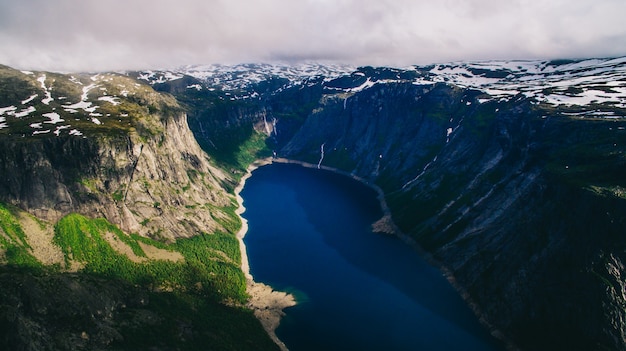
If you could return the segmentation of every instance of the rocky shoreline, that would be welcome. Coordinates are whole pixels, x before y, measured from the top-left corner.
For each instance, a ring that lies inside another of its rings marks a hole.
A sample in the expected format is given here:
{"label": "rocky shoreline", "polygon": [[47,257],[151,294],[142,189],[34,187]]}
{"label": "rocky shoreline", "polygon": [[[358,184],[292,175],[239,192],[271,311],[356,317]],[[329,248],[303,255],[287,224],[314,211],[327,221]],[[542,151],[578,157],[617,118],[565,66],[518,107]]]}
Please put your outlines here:
{"label": "rocky shoreline", "polygon": [[376,191],[383,215],[380,219],[372,224],[372,230],[376,233],[387,235],[393,235],[415,249],[421,257],[441,271],[448,281],[457,291],[477,316],[481,324],[485,326],[495,338],[503,342],[508,350],[517,350],[516,346],[491,324],[487,322],[483,313],[478,306],[458,283],[450,270],[426,252],[411,238],[399,229],[393,220],[382,189],[363,178],[336,168],[290,159],[277,157],[278,158],[267,158],[256,161],[248,167],[247,172],[242,178],[235,191],[239,207],[236,213],[241,217],[242,227],[237,236],[239,240],[242,254],[242,267],[248,283],[248,293],[252,296],[247,306],[252,309],[270,336],[283,350],[287,350],[286,346],[278,338],[275,333],[281,319],[284,314],[283,309],[296,305],[295,298],[290,294],[273,290],[270,286],[254,281],[249,271],[249,264],[243,239],[248,229],[247,222],[241,215],[245,210],[243,200],[239,194],[243,188],[247,179],[251,176],[251,172],[259,167],[274,163],[295,164],[308,168],[316,168],[347,176],[367,186]]}

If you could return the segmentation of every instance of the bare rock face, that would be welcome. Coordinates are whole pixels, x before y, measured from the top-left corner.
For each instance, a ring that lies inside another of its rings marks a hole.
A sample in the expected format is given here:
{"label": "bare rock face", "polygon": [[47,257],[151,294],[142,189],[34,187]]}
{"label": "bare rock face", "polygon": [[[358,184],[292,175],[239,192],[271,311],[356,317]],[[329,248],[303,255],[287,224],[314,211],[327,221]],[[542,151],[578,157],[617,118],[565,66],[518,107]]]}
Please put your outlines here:
{"label": "bare rock face", "polygon": [[225,230],[216,222],[225,215],[219,209],[233,205],[231,199],[222,188],[224,182],[228,181],[227,177],[222,171],[211,165],[206,154],[201,150],[187,126],[185,114],[181,114],[164,120],[162,134],[154,138],[144,139],[131,135],[122,141],[111,140],[100,147],[98,158],[101,162],[100,173],[86,181],[84,197],[97,196],[99,201],[81,202],[83,208],[80,212],[100,213],[126,231],[159,238],[173,239],[179,237],[189,237],[201,232],[209,233],[218,230]]}
{"label": "bare rock face", "polygon": [[2,171],[2,178],[0,182],[0,193],[3,200],[23,206],[39,217],[54,220],[72,210],[74,206],[68,185],[72,185],[72,181],[82,174],[94,173],[97,168],[98,155],[97,146],[92,140],[73,138],[35,140],[19,139],[6,139],[1,139],[0,155]]}

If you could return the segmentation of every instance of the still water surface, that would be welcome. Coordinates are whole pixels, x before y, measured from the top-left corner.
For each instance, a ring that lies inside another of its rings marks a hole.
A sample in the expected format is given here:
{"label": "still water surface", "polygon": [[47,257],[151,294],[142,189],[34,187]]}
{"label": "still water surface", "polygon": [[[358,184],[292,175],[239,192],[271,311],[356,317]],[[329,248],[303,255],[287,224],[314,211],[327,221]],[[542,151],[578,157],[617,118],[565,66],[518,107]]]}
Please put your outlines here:
{"label": "still water surface", "polygon": [[413,249],[394,238],[372,233],[371,224],[382,216],[375,192],[350,178],[324,171],[285,164],[273,164],[255,170],[241,193],[247,211],[242,215],[248,220],[249,230],[245,238],[251,273],[256,280],[296,295],[297,305],[288,309],[276,333],[291,351],[323,350],[498,350],[503,348],[479,325],[476,318],[440,272],[425,262]]}

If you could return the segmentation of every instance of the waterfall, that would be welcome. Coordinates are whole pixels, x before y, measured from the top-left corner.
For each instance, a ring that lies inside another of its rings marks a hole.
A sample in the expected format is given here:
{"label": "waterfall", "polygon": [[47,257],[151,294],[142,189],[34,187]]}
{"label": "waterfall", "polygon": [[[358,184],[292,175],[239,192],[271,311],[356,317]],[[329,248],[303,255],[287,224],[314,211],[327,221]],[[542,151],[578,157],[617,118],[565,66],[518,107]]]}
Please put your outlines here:
{"label": "waterfall", "polygon": [[317,168],[319,169],[321,168],[321,164],[323,160],[324,156],[324,149],[325,143],[322,143],[320,149],[320,159],[318,163]]}
{"label": "waterfall", "polygon": [[434,159],[427,164],[425,166],[420,174],[419,174],[413,179],[409,181],[401,187],[403,188],[401,189],[405,189],[409,186],[415,182],[424,174],[431,164],[435,162],[437,160],[438,156],[435,156]]}
{"label": "waterfall", "polygon": [[266,133],[269,137],[270,135],[271,137],[272,131],[269,126],[267,121],[266,118],[265,113],[263,116],[264,125]]}
{"label": "waterfall", "polygon": [[273,128],[272,130],[275,136],[277,135],[277,119],[274,117],[272,117],[272,128]]}

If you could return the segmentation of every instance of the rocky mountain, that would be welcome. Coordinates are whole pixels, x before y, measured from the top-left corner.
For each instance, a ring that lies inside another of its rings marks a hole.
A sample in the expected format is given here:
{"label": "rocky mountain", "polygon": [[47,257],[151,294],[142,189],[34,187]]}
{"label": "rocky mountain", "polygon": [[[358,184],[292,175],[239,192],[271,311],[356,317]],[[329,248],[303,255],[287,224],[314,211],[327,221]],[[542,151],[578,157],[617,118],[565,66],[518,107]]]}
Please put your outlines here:
{"label": "rocky mountain", "polygon": [[0,263],[0,296],[0,349],[15,350],[84,350],[125,349],[196,350],[208,347],[218,349],[278,349],[249,310],[244,307],[248,299],[236,234],[242,224],[235,214],[236,202],[234,196],[226,191],[237,183],[237,179],[217,166],[200,148],[188,126],[184,109],[173,97],[155,92],[150,86],[119,74],[88,74],[66,75],[38,72],[22,72],[0,66]]}
{"label": "rocky mountain", "polygon": [[[417,246],[441,267],[487,325],[513,347],[527,350],[578,349],[626,349],[624,315],[624,226],[626,219],[625,177],[626,167],[626,58],[573,61],[502,61],[445,64],[401,69],[362,67],[338,77],[304,75],[294,82],[276,75],[259,82],[256,65],[227,85],[215,84],[223,69],[208,72],[178,71],[183,78],[167,81],[164,74],[154,88],[171,92],[191,107],[190,125],[205,150],[224,151],[223,159],[228,160],[229,144],[242,145],[255,131],[267,136],[266,145],[279,156],[343,170],[381,187],[402,237]],[[220,135],[210,132],[220,126]]]}
{"label": "rocky mountain", "polygon": [[[10,175],[0,183],[0,193],[4,201],[19,206],[44,220],[56,221],[71,212],[97,214],[109,219],[126,231],[154,237],[161,228],[168,229],[157,234],[168,240],[190,236],[197,232],[213,232],[222,228],[215,219],[223,216],[218,208],[232,206],[232,199],[220,192],[206,193],[205,188],[220,188],[231,180],[219,169],[210,163],[206,154],[201,150],[187,126],[185,112],[173,98],[156,93],[149,87],[122,76],[113,74],[100,74],[88,76],[66,76],[16,72],[5,68],[6,74],[20,77],[29,86],[11,101],[6,98],[2,112],[5,127],[0,130],[3,174]],[[179,207],[194,208],[206,208],[206,215],[195,211],[180,214]]]}
{"label": "rocky mountain", "polygon": [[[193,348],[203,342],[222,350],[255,345],[256,349],[275,347],[265,335],[255,336],[261,328],[242,307],[246,300],[243,275],[239,267],[240,253],[232,241],[240,223],[234,212],[232,189],[251,161],[273,154],[347,172],[381,188],[397,229],[392,232],[417,248],[444,271],[486,325],[512,348],[526,350],[581,349],[626,350],[624,281],[626,205],[626,58],[569,61],[498,61],[391,68],[297,65],[190,66],[172,70],[90,75],[68,75],[16,71],[3,66],[0,72],[0,193],[4,273],[3,301],[0,322],[12,331],[2,338],[11,346],[35,339],[25,349],[46,349],[39,345],[56,342],[56,349],[96,349],[129,348],[137,342],[125,329],[130,325],[158,349]],[[42,302],[51,296],[65,295],[82,303],[69,315]],[[82,331],[80,322],[54,332],[56,321],[85,320],[91,329]],[[196,313],[187,318],[172,310],[197,311],[217,316],[207,323]],[[98,302],[85,298],[96,285]],[[70,346],[60,343],[69,334],[75,341]],[[131,296],[150,297],[138,303]]]}

